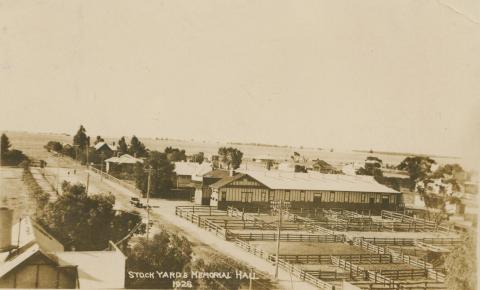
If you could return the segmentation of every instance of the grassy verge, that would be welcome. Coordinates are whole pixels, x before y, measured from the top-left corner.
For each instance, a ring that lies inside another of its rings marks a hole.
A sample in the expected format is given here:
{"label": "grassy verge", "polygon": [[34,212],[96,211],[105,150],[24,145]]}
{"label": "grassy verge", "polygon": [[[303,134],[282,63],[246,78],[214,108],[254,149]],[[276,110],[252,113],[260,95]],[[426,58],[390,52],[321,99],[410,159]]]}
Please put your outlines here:
{"label": "grassy verge", "polygon": [[24,169],[22,179],[28,189],[30,194],[34,197],[36,201],[37,209],[43,209],[46,205],[48,202],[50,197],[48,193],[45,192],[34,178],[29,166],[25,166]]}

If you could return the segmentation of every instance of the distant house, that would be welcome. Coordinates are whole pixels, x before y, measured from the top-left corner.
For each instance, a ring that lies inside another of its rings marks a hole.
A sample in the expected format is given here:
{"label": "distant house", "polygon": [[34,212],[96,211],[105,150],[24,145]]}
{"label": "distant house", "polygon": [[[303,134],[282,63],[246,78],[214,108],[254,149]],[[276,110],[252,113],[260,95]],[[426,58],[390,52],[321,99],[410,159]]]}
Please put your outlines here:
{"label": "distant house", "polygon": [[118,157],[112,157],[108,159],[105,160],[106,166],[106,172],[108,173],[112,168],[116,168],[118,169],[120,168],[125,171],[132,170],[137,163],[144,163],[143,159],[136,158],[128,154],[125,154]]}
{"label": "distant house", "polygon": [[112,156],[115,150],[115,148],[111,145],[105,142],[99,142],[93,146],[98,154],[102,154],[107,158]]}
{"label": "distant house", "polygon": [[213,169],[212,164],[205,162],[200,164],[195,162],[175,162],[175,168],[174,170],[176,174],[176,188],[184,188],[189,187],[194,188],[195,186],[193,182],[196,175],[197,176],[202,176]]}
{"label": "distant house", "polygon": [[356,175],[357,170],[358,170],[364,166],[364,163],[358,162],[351,162],[343,165],[341,171],[346,175]]}
{"label": "distant house", "polygon": [[125,274],[125,264],[126,258],[123,253],[111,242],[108,250],[100,251],[81,251],[65,252],[62,244],[46,232],[43,228],[27,217],[22,219],[19,223],[12,225],[12,211],[5,208],[0,208],[0,223],[2,227],[0,231],[0,288],[64,288],[68,289],[81,288],[90,289],[113,288],[124,288]]}
{"label": "distant house", "polygon": [[201,176],[197,175],[194,177],[194,181],[197,181],[196,186],[195,192],[194,203],[200,205],[209,205],[210,203],[212,192],[210,185],[230,175],[228,170],[215,169],[206,173]]}
{"label": "distant house", "polygon": [[324,160],[316,159],[318,160],[314,160],[312,166],[312,170],[318,172],[328,174],[334,174],[339,173],[339,170],[325,161]]}
{"label": "distant house", "polygon": [[224,178],[210,185],[212,191],[210,205],[217,206],[222,209],[231,206],[242,208],[263,208],[268,209],[272,201],[284,200],[291,203],[292,208],[342,208],[352,210],[370,210],[376,214],[383,210],[396,210],[403,207],[402,196],[400,192],[380,184],[370,176],[356,176],[323,174],[315,172],[303,173],[272,171],[242,171]]}

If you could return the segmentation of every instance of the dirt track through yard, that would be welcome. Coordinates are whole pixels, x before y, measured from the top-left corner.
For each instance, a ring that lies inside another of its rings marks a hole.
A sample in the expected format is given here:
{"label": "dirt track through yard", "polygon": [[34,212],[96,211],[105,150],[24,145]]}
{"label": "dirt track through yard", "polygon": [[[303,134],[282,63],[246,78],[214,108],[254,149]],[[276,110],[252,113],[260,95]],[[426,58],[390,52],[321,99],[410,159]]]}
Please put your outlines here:
{"label": "dirt track through yard", "polygon": [[[369,254],[366,251],[358,247],[352,246],[345,243],[328,243],[306,242],[288,242],[282,241],[280,244],[280,254],[283,255],[337,255],[360,254]],[[272,254],[276,252],[276,242],[272,241],[254,241],[250,244],[257,246],[259,248]]]}

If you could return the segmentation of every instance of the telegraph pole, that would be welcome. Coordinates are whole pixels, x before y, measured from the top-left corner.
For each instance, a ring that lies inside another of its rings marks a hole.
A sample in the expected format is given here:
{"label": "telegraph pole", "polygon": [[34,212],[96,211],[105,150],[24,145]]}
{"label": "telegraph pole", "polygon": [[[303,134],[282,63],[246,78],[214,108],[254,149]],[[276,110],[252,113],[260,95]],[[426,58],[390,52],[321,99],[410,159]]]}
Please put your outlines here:
{"label": "telegraph pole", "polygon": [[147,189],[147,219],[146,234],[147,246],[148,244],[149,236],[150,218],[150,213],[149,215],[150,210],[149,201],[151,186],[151,176],[152,168],[149,168],[148,170]]}
{"label": "telegraph pole", "polygon": [[89,170],[88,172],[89,166],[89,145],[87,141],[86,146],[86,158],[87,174],[86,190],[86,194],[88,195],[89,183]]}
{"label": "telegraph pole", "polygon": [[279,217],[278,223],[277,240],[276,256],[275,275],[275,279],[278,279],[279,258],[280,244],[281,227],[282,221],[282,217],[283,213],[282,210],[283,200],[280,200],[279,203],[278,211]]}

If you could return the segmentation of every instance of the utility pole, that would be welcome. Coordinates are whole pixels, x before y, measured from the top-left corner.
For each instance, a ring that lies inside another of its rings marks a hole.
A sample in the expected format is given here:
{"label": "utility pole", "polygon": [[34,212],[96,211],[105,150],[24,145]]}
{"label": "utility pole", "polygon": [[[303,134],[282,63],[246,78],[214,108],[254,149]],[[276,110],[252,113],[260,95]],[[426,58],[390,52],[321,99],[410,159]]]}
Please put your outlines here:
{"label": "utility pole", "polygon": [[86,194],[88,195],[89,183],[89,170],[88,172],[89,166],[89,146],[87,141],[86,146],[86,158],[87,174],[86,190]]}
{"label": "utility pole", "polygon": [[151,186],[151,174],[152,170],[151,166],[148,170],[147,189],[147,220],[146,233],[147,247],[148,245],[149,236],[150,218],[150,213],[149,215],[150,210],[149,201]]}
{"label": "utility pole", "polygon": [[277,241],[276,256],[275,275],[275,279],[278,279],[279,258],[280,244],[281,227],[282,221],[282,217],[283,213],[282,210],[283,200],[280,200],[279,203],[278,212],[279,218],[278,222]]}
{"label": "utility pole", "polygon": [[103,166],[105,157],[105,153],[102,151],[101,155],[102,159],[101,164],[101,170],[100,179],[102,182],[103,178]]}
{"label": "utility pole", "polygon": [[250,268],[250,272],[249,279],[250,277],[249,286],[249,290],[252,290],[253,278],[253,267]]}

